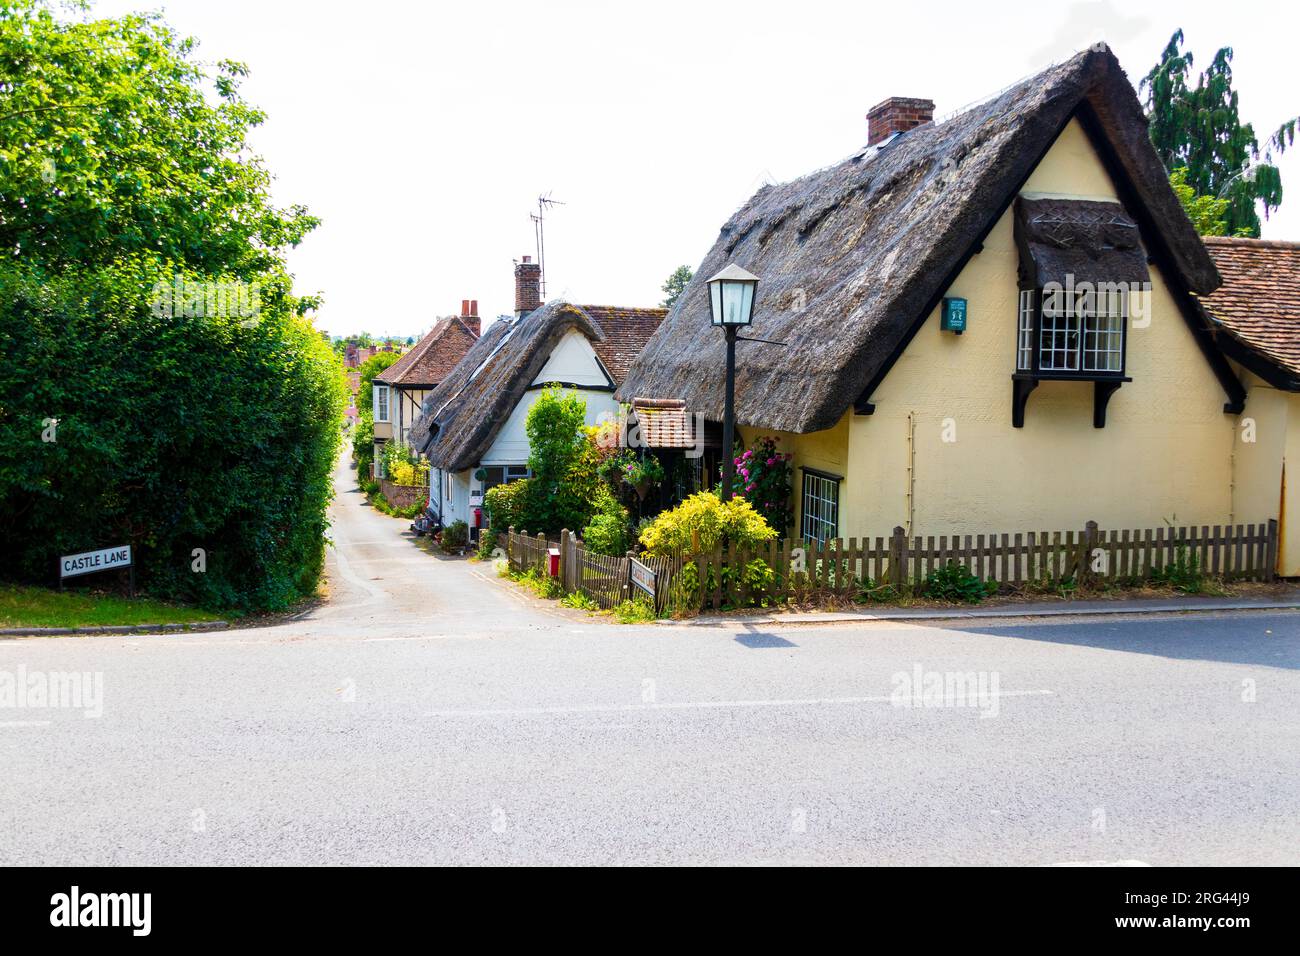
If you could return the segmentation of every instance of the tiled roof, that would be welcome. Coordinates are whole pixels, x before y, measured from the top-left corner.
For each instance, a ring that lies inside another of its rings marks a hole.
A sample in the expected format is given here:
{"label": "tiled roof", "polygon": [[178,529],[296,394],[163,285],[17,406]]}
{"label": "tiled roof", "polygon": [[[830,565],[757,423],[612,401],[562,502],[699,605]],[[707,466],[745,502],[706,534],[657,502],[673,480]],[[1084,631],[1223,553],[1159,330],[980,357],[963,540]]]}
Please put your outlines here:
{"label": "tiled roof", "polygon": [[693,446],[695,438],[692,420],[688,414],[683,400],[633,398],[632,409],[639,432],[640,444],[652,448],[686,448]]}
{"label": "tiled roof", "polygon": [[667,314],[667,308],[636,308],[595,305],[583,305],[579,307],[592,318],[604,336],[602,340],[593,342],[593,347],[617,385],[621,384],[630,366]]}
{"label": "tiled roof", "polygon": [[422,386],[433,387],[439,384],[469,350],[478,337],[457,316],[439,320],[430,332],[395,363],[375,377],[375,381],[385,384],[412,387]]}
{"label": "tiled roof", "polygon": [[1239,238],[1205,237],[1205,243],[1223,278],[1223,285],[1212,294],[1200,297],[1208,312],[1237,340],[1252,352],[1285,373],[1287,380],[1300,375],[1300,243]]}

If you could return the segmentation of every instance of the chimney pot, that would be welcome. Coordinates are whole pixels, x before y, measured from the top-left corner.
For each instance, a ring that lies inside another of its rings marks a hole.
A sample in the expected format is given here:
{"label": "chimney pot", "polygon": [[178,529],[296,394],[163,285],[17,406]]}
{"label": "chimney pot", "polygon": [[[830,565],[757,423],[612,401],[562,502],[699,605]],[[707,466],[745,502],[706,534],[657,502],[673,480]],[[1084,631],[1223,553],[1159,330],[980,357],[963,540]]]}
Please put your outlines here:
{"label": "chimney pot", "polygon": [[466,299],[462,301],[461,320],[464,325],[472,331],[475,336],[481,335],[481,321],[478,315],[477,300]]}
{"label": "chimney pot", "polygon": [[868,146],[875,146],[893,134],[906,131],[933,121],[934,105],[933,100],[902,97],[891,97],[872,107],[867,113],[868,127]]}

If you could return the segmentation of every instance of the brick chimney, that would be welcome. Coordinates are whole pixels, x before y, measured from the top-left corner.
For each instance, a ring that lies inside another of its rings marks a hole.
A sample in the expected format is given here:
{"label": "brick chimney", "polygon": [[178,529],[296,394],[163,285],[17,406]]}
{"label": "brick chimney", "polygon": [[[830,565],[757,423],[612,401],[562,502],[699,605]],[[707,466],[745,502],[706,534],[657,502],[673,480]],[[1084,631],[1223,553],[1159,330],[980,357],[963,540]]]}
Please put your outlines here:
{"label": "brick chimney", "polygon": [[540,264],[532,262],[531,256],[523,256],[521,261],[515,265],[515,315],[521,317],[537,309],[542,305],[540,288],[541,280]]}
{"label": "brick chimney", "polygon": [[935,103],[931,100],[901,97],[891,97],[874,106],[867,112],[868,128],[868,146],[876,145],[895,133],[900,133],[933,121]]}
{"label": "brick chimney", "polygon": [[463,323],[477,336],[481,334],[481,322],[478,313],[477,300],[462,300],[462,304],[460,318]]}

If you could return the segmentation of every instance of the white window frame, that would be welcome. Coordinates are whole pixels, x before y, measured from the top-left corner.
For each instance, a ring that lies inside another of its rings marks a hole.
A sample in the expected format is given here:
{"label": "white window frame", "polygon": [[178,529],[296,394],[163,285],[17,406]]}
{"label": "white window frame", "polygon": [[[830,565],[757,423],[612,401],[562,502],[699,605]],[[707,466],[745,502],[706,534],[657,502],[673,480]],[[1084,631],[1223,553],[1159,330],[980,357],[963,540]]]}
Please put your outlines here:
{"label": "white window frame", "polygon": [[1044,377],[1062,377],[1120,376],[1125,372],[1128,301],[1125,289],[1104,287],[1100,290],[1088,292],[1057,290],[1050,292],[1023,289],[1019,291],[1017,334],[1017,372],[1044,372]]}
{"label": "white window frame", "polygon": [[1127,297],[1124,289],[1109,289],[1091,293],[1084,300],[1081,310],[1083,317],[1082,363],[1084,372],[1119,374],[1124,368],[1124,351],[1127,320]]}
{"label": "white window frame", "polygon": [[1031,371],[1033,367],[1035,292],[1031,289],[1022,289],[1019,293],[1019,305],[1017,351],[1017,371]]}
{"label": "white window frame", "polygon": [[814,470],[804,469],[801,487],[800,529],[802,540],[824,542],[838,538],[839,492],[842,479]]}
{"label": "white window frame", "polygon": [[380,384],[373,384],[373,416],[375,422],[391,423],[391,398],[389,386]]}

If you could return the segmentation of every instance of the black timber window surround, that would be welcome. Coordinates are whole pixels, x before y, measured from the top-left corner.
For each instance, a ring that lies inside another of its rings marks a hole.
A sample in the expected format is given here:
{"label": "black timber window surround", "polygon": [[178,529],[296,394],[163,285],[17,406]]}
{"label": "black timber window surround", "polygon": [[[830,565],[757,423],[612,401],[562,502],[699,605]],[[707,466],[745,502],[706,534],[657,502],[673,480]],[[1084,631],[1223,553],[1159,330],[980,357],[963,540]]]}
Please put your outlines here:
{"label": "black timber window surround", "polygon": [[1023,427],[1025,407],[1030,393],[1044,380],[1087,381],[1094,382],[1094,427],[1104,428],[1107,404],[1112,393],[1131,378],[1125,376],[1128,316],[1131,294],[1144,295],[1149,286],[1149,274],[1135,225],[1118,203],[1068,200],[1027,200],[1022,197],[1017,203],[1016,232],[1020,255],[1020,283],[1017,309],[1016,364],[1013,379],[1013,427]]}
{"label": "black timber window surround", "polygon": [[841,478],[827,473],[805,468],[803,472],[801,502],[801,537],[805,540],[823,542],[837,538],[838,532],[839,491]]}
{"label": "black timber window surround", "polygon": [[1025,404],[1029,394],[1043,380],[1090,381],[1094,383],[1094,427],[1104,427],[1106,408],[1110,396],[1123,383],[1133,380],[1125,375],[1128,308],[1128,291],[1121,288],[1082,291],[1050,287],[1046,289],[1021,289],[1019,294],[1013,422],[1014,427],[1023,427]]}

